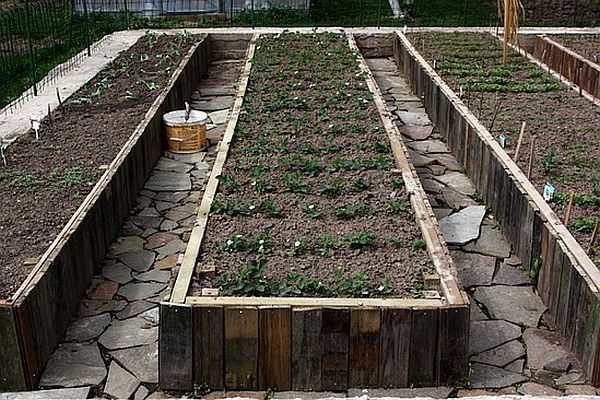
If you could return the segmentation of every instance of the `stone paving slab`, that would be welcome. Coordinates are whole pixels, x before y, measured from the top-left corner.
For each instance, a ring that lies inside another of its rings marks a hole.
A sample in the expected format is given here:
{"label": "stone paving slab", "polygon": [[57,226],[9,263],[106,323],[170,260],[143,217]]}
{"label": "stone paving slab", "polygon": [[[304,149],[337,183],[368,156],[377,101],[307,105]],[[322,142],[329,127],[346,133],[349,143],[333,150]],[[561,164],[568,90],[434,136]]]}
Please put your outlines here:
{"label": "stone paving slab", "polygon": [[86,385],[85,387],[62,389],[55,389],[34,391],[22,392],[8,392],[0,393],[0,400],[45,400],[62,399],[66,400],[71,399],[85,399],[88,397],[91,387]]}
{"label": "stone paving slab", "polygon": [[66,343],[59,346],[48,362],[45,370],[41,377],[40,384],[41,387],[72,387],[92,385],[98,385],[106,378],[107,371],[99,349],[97,343],[89,344]]}
{"label": "stone paving slab", "polygon": [[485,305],[492,318],[503,319],[523,326],[532,327],[537,327],[541,317],[546,308],[539,297],[534,293],[531,287],[519,286],[493,286],[491,287],[479,287],[475,292],[474,296],[477,301]]}

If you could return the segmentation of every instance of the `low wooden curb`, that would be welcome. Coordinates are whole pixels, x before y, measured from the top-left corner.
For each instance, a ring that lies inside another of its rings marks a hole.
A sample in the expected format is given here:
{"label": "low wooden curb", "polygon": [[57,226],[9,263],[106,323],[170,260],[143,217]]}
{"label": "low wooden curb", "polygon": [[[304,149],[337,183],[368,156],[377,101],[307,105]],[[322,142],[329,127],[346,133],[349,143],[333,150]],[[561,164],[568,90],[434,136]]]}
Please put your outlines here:
{"label": "low wooden curb", "polygon": [[451,89],[421,56],[402,33],[398,32],[394,53],[397,63],[409,81],[414,93],[423,98],[428,113],[446,140],[447,144],[458,160],[462,161],[464,167],[487,204],[493,212],[516,253],[532,276],[537,277],[537,289],[549,310],[549,320],[562,335],[566,346],[577,355],[591,382],[596,385],[600,385],[600,299],[597,291],[600,286],[600,272],[579,244],[520,169],[506,153],[495,139]]}
{"label": "low wooden curb", "polygon": [[135,203],[137,195],[162,153],[163,146],[162,115],[169,110],[182,107],[184,100],[189,98],[200,76],[208,65],[208,42],[205,38],[191,48],[179,64],[165,88],[161,92],[116,157],[63,229],[46,251],[25,281],[7,303],[0,307],[0,365],[7,366],[0,369],[0,390],[22,390],[35,388],[47,361],[63,336],[73,316],[77,312],[80,301],[124,220]]}
{"label": "low wooden curb", "polygon": [[214,390],[265,390],[271,388],[282,390],[345,390],[350,387],[391,387],[432,386],[451,383],[464,378],[468,372],[469,303],[467,297],[458,287],[451,258],[426,195],[407,157],[407,151],[386,107],[379,90],[351,35],[347,35],[349,47],[358,55],[361,70],[367,73],[367,84],[374,97],[382,122],[390,140],[397,167],[409,192],[416,220],[422,232],[430,256],[440,277],[441,299],[268,298],[236,297],[192,297],[187,294],[204,233],[211,205],[236,125],[249,77],[255,39],[252,43],[231,117],[201,205],[193,239],[189,243],[182,268],[169,303],[161,303],[159,359],[159,378],[162,389],[189,390],[195,385],[205,385]]}

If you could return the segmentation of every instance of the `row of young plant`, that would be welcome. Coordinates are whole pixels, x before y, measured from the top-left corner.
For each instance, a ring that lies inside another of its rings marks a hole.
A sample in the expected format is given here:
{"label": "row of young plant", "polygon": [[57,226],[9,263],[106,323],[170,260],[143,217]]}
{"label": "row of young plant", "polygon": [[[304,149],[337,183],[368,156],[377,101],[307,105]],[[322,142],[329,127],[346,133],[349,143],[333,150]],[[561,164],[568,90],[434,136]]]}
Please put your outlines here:
{"label": "row of young plant", "polygon": [[311,296],[375,296],[398,295],[419,296],[422,278],[418,272],[404,283],[389,266],[377,275],[369,265],[347,266],[357,257],[377,265],[396,260],[394,252],[403,251],[406,255],[401,270],[413,263],[419,268],[432,268],[401,176],[392,172],[394,164],[389,144],[355,55],[351,52],[343,35],[330,34],[304,35],[285,33],[277,36],[264,37],[259,41],[245,100],[223,175],[219,179],[219,191],[212,205],[207,240],[203,248],[202,261],[216,264],[218,276],[212,283],[228,295]]}
{"label": "row of young plant", "polygon": [[[435,67],[437,71],[462,98],[472,111],[497,138],[557,212],[565,216],[570,230],[585,248],[589,248],[595,261],[600,261],[600,246],[593,235],[600,218],[600,136],[597,107],[578,95],[542,69],[514,51],[510,52],[507,64],[502,64],[502,44],[490,34],[464,33],[419,33],[411,35],[411,40],[419,52]],[[523,131],[520,153],[515,154],[521,131]],[[565,210],[572,204],[570,214]]]}

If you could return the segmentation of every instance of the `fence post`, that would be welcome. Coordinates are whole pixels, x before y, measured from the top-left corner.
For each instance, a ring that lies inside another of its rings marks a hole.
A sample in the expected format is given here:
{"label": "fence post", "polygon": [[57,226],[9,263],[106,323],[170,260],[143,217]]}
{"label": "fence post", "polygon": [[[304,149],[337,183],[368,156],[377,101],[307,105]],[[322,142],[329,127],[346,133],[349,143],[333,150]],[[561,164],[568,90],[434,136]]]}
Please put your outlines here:
{"label": "fence post", "polygon": [[255,29],[255,4],[254,0],[251,0],[251,5],[252,9],[251,11],[252,25],[252,29]]}
{"label": "fence post", "polygon": [[83,2],[84,11],[85,17],[85,24],[84,22],[85,28],[85,38],[87,46],[87,52],[88,56],[91,56],[90,40],[89,27],[90,22],[87,4],[87,0],[82,0]]}
{"label": "fence post", "polygon": [[124,0],[125,19],[125,24],[126,30],[129,30],[129,15],[128,4],[128,0]]}
{"label": "fence post", "polygon": [[381,20],[382,4],[382,0],[379,0],[378,5],[378,12],[377,25],[377,29],[380,29],[381,27]]}
{"label": "fence post", "polygon": [[37,88],[36,65],[35,52],[32,41],[31,24],[31,18],[29,4],[29,0],[25,0],[26,20],[26,31],[30,55],[31,67],[31,76],[34,95],[37,96]]}

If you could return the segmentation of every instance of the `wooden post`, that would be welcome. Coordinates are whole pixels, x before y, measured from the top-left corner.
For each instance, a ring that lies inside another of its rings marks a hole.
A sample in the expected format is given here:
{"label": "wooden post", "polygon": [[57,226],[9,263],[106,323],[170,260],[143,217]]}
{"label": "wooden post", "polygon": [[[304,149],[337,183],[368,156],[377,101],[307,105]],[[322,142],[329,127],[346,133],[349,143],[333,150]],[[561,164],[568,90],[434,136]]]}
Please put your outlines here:
{"label": "wooden post", "polygon": [[587,253],[591,253],[593,251],[593,247],[597,238],[599,230],[600,230],[600,220],[597,220],[594,230],[591,237],[589,245],[587,251]]}
{"label": "wooden post", "polygon": [[571,192],[569,196],[568,204],[566,210],[566,212],[564,218],[564,225],[568,227],[571,215],[573,202],[574,198],[574,192]]}
{"label": "wooden post", "polygon": [[527,173],[527,177],[528,179],[531,177],[533,165],[534,157],[535,142],[535,138],[536,137],[532,136],[530,145],[529,160]]}
{"label": "wooden post", "polygon": [[523,120],[522,124],[515,152],[513,158],[517,163],[518,159],[522,143],[522,141],[526,127],[526,122],[524,121]]}
{"label": "wooden post", "polygon": [[160,385],[162,389],[181,390],[188,391],[192,389],[192,372],[193,366],[192,343],[192,307],[188,305],[163,303],[160,307],[160,334],[159,365]]}

